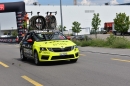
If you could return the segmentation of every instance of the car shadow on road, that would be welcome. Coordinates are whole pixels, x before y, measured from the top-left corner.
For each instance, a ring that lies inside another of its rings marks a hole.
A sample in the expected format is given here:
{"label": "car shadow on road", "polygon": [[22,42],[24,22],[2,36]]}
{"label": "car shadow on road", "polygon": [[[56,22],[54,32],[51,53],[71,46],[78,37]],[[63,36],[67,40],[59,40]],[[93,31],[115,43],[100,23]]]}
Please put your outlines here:
{"label": "car shadow on road", "polygon": [[[72,62],[68,61],[54,61],[52,62],[43,62],[38,65],[39,66],[54,66],[61,65],[74,64]],[[35,61],[31,59],[27,59],[26,61],[23,61],[17,58],[14,58],[15,60],[28,64],[36,66],[34,62]]]}

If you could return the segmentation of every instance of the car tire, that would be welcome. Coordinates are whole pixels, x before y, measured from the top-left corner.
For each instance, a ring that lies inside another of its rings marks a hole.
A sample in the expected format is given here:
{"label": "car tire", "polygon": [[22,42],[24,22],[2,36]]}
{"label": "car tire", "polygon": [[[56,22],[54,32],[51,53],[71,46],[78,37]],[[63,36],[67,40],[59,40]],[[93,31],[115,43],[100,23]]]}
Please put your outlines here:
{"label": "car tire", "polygon": [[20,59],[23,61],[27,60],[27,57],[25,57],[22,49],[20,51]]}
{"label": "car tire", "polygon": [[35,65],[39,65],[40,63],[37,52],[34,52],[34,59]]}
{"label": "car tire", "polygon": [[70,60],[70,62],[74,63],[77,62],[78,59],[74,59]]}

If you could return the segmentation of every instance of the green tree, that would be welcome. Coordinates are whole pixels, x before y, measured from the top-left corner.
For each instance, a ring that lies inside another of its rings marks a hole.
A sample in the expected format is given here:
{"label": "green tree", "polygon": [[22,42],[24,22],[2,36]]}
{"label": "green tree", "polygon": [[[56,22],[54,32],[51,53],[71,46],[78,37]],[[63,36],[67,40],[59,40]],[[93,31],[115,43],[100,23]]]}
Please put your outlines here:
{"label": "green tree", "polygon": [[116,13],[116,18],[114,20],[114,29],[118,32],[120,32],[123,36],[124,38],[124,33],[128,31],[130,23],[129,16],[128,16],[124,13]]}
{"label": "green tree", "polygon": [[[60,24],[58,27],[58,30],[62,32],[62,26]],[[66,30],[66,26],[64,26],[63,29],[64,32]]]}
{"label": "green tree", "polygon": [[7,35],[7,32],[4,32],[4,35]]}
{"label": "green tree", "polygon": [[18,35],[17,31],[13,31],[12,34],[13,37],[16,37]]}
{"label": "green tree", "polygon": [[78,34],[81,30],[80,24],[81,25],[79,22],[75,21],[73,23],[72,30],[75,34],[76,32],[78,36]]}
{"label": "green tree", "polygon": [[26,28],[27,28],[27,21],[24,21],[23,23],[23,27]]}
{"label": "green tree", "polygon": [[95,36],[97,39],[97,30],[100,28],[98,26],[100,25],[101,21],[99,17],[99,13],[95,14],[97,13],[92,14],[94,15],[92,19],[92,24],[91,22],[92,28],[95,32]]}

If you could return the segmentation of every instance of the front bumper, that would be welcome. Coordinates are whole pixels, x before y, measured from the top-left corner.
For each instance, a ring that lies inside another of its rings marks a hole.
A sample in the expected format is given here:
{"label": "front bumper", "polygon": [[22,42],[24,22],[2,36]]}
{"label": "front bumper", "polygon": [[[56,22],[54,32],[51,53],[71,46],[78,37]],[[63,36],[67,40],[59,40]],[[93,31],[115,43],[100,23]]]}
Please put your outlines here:
{"label": "front bumper", "polygon": [[78,59],[79,57],[79,52],[78,48],[73,49],[72,51],[64,52],[58,52],[44,51],[40,51],[38,55],[39,55],[39,61],[42,61],[40,62],[45,61],[58,61],[65,60]]}

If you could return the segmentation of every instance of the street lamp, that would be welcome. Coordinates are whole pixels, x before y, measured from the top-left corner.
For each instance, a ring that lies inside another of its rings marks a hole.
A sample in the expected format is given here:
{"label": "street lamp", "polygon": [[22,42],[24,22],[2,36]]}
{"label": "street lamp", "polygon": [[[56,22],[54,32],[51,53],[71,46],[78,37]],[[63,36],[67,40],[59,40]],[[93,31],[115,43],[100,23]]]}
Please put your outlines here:
{"label": "street lamp", "polygon": [[62,1],[60,0],[60,7],[61,19],[61,30],[63,34],[63,24],[62,13]]}

